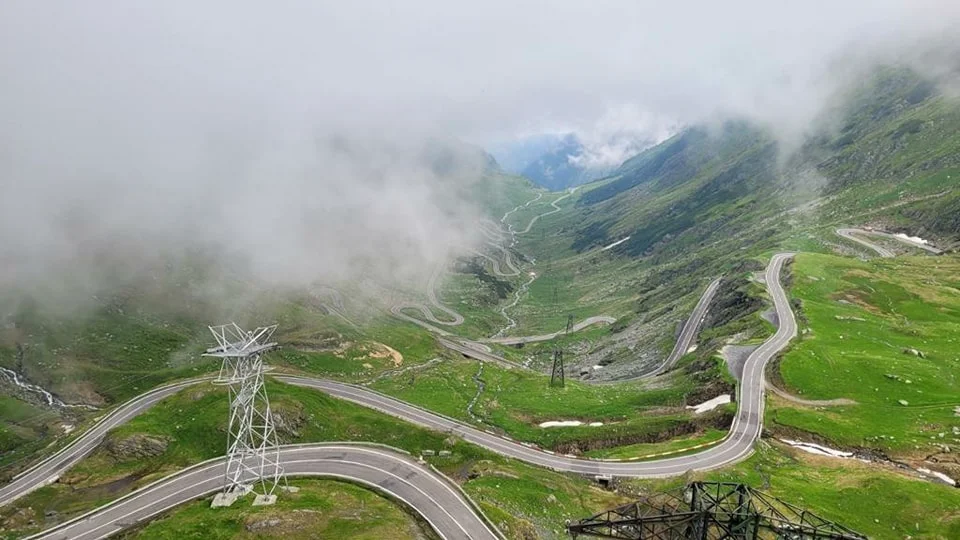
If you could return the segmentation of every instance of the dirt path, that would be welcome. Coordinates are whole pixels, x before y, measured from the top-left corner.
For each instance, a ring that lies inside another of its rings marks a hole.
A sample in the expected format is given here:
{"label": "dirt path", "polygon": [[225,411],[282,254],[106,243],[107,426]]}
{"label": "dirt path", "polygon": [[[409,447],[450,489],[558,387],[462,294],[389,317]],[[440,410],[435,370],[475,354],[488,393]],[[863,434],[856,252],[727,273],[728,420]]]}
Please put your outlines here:
{"label": "dirt path", "polygon": [[771,391],[779,397],[783,399],[799,405],[814,407],[829,406],[839,406],[856,405],[858,402],[845,398],[840,398],[825,400],[808,400],[790,394],[784,390],[777,387],[768,381],[766,381],[765,385],[767,389]]}

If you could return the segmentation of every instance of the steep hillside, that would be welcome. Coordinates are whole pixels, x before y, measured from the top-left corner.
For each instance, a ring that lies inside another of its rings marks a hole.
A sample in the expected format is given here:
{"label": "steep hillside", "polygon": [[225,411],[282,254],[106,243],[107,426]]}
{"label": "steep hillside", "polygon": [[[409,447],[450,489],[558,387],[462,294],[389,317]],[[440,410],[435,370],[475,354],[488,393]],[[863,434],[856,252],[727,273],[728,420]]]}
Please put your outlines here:
{"label": "steep hillside", "polygon": [[830,197],[817,219],[830,214],[829,210],[847,208],[849,201],[866,196],[868,207],[885,194],[903,202],[934,190],[947,191],[938,201],[914,205],[907,203],[884,215],[899,216],[902,226],[914,225],[948,239],[959,232],[950,210],[957,207],[952,189],[957,184],[955,172],[960,165],[960,106],[956,99],[941,95],[933,84],[905,70],[885,69],[848,95],[837,129],[826,129],[808,141],[798,152],[784,156],[770,133],[745,123],[728,122],[718,128],[694,127],[625,162],[614,174],[614,179],[583,194],[577,206],[589,225],[575,235],[571,245],[579,251],[629,235],[630,239],[615,250],[629,256],[677,255],[678,251],[714,237],[747,234],[760,218],[821,197]]}

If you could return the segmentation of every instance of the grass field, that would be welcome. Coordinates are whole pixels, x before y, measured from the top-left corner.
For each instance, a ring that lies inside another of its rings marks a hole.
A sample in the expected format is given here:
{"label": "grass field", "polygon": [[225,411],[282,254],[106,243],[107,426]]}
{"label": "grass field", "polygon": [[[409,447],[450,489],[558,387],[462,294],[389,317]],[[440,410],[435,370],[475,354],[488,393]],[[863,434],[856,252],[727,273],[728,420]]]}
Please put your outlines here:
{"label": "grass field", "polygon": [[[807,399],[849,398],[858,405],[814,409],[780,403],[767,409],[769,424],[814,433],[845,447],[864,446],[898,454],[928,453],[933,444],[958,442],[950,430],[960,424],[955,408],[960,406],[960,261],[957,257],[911,257],[863,261],[826,255],[802,254],[796,258],[791,296],[800,302],[801,335],[780,363],[781,378],[790,392]],[[947,432],[946,440],[938,434]]]}
{"label": "grass field", "polygon": [[[486,363],[482,376],[485,386],[472,412],[482,420],[482,425],[501,430],[516,439],[567,452],[577,452],[641,442],[657,441],[672,434],[694,432],[713,421],[712,414],[697,419],[688,411],[684,410],[685,394],[693,388],[693,381],[677,376],[671,384],[655,386],[641,382],[612,385],[589,385],[571,380],[563,387],[549,387],[549,377],[521,370],[509,370]],[[442,363],[409,377],[385,378],[374,384],[373,388],[407,401],[461,420],[477,423],[467,412],[467,406],[477,393],[477,386],[473,378],[479,369],[476,361],[457,360]],[[537,424],[557,420],[578,420],[586,424],[599,421],[605,425],[595,427],[590,426],[542,428]]]}
{"label": "grass field", "polygon": [[[287,344],[269,358],[269,362],[273,365],[349,382],[359,382],[368,380],[386,372],[412,367],[436,357],[440,351],[436,340],[427,332],[417,326],[396,324],[393,320],[385,317],[376,321],[360,335],[331,337],[328,341],[297,338],[287,338]],[[399,358],[392,354],[391,349],[400,354]]]}
{"label": "grass field", "polygon": [[297,493],[283,493],[274,506],[252,507],[243,503],[211,511],[208,500],[192,502],[164,515],[138,530],[126,534],[123,538],[132,538],[180,540],[186,538],[199,538],[215,540],[269,538],[307,539],[322,538],[338,538],[358,540],[377,540],[388,537],[397,540],[417,540],[437,537],[432,529],[399,504],[363,487],[334,480],[310,479],[292,479],[289,484],[300,489]]}
{"label": "grass field", "polygon": [[727,436],[728,431],[724,429],[707,429],[703,433],[675,438],[665,442],[657,443],[641,443],[606,449],[590,451],[584,454],[591,457],[610,459],[624,459],[640,457],[645,457],[650,460],[683,455],[704,450],[701,446],[718,443]]}

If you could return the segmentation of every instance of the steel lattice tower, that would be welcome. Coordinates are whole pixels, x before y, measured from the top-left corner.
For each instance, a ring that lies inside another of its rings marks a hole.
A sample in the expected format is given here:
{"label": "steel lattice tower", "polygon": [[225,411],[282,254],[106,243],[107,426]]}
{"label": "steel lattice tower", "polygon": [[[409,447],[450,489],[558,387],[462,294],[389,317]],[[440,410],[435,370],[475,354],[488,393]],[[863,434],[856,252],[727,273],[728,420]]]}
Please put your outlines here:
{"label": "steel lattice tower", "polygon": [[229,506],[238,498],[252,491],[256,494],[254,505],[270,504],[276,501],[275,489],[283,477],[283,471],[279,461],[279,447],[269,402],[264,385],[264,367],[262,354],[277,347],[276,343],[269,341],[277,325],[260,327],[253,331],[245,331],[234,323],[209,327],[219,346],[207,350],[205,355],[222,359],[220,371],[213,384],[228,386],[230,405],[227,454],[223,490],[214,499],[213,506]]}
{"label": "steel lattice tower", "polygon": [[563,359],[563,350],[557,347],[553,352],[553,362],[550,385],[563,387],[565,384],[565,373]]}
{"label": "steel lattice tower", "polygon": [[867,540],[866,536],[743,484],[712,482],[694,482],[675,491],[652,494],[636,502],[610,510],[576,522],[568,522],[566,528],[574,538],[583,535],[623,540]]}

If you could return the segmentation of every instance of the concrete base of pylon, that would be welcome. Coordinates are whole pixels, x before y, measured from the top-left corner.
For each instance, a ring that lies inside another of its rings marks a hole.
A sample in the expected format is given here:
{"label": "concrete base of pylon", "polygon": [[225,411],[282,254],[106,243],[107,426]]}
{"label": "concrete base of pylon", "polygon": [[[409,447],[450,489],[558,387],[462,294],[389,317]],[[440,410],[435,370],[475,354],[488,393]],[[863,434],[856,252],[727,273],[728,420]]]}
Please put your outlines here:
{"label": "concrete base of pylon", "polygon": [[229,507],[239,498],[239,494],[230,492],[228,493],[221,492],[216,494],[211,504],[211,508]]}
{"label": "concrete base of pylon", "polygon": [[276,504],[277,496],[273,494],[268,494],[266,495],[257,495],[253,502],[253,506],[264,506]]}
{"label": "concrete base of pylon", "polygon": [[212,508],[227,507],[231,506],[235,501],[244,496],[252,490],[250,486],[241,486],[239,487],[235,487],[227,491],[221,492],[216,494],[211,505]]}

